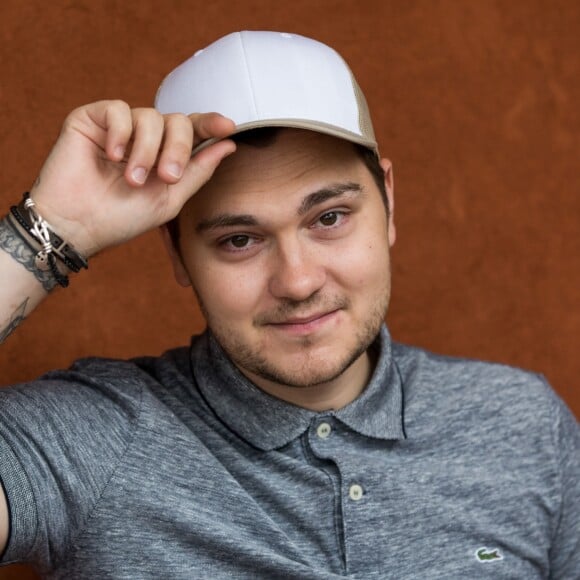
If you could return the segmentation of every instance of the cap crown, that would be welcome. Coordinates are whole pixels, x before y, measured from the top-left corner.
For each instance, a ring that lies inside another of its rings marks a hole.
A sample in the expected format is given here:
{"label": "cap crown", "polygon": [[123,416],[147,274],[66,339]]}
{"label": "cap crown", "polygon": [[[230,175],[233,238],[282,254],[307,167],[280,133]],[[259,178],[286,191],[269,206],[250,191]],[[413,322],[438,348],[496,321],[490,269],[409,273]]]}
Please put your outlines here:
{"label": "cap crown", "polygon": [[376,150],[377,146],[365,99],[348,66],[339,54],[331,48],[317,41],[295,34],[261,31],[246,31],[229,34],[196,53],[170,73],[160,85],[154,106],[162,113],[194,113],[217,112],[233,120],[237,125],[236,133],[257,127],[274,126],[304,128],[340,137]]}

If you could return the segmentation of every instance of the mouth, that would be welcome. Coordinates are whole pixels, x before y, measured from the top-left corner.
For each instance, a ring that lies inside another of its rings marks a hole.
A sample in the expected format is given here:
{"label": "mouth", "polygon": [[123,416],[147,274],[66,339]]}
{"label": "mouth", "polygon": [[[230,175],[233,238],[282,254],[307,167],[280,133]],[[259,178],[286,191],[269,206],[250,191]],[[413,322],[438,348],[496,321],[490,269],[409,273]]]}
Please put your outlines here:
{"label": "mouth", "polygon": [[300,335],[309,334],[321,329],[338,320],[340,309],[336,309],[331,311],[313,314],[308,316],[300,317],[290,317],[281,321],[269,323],[269,326],[292,335]]}

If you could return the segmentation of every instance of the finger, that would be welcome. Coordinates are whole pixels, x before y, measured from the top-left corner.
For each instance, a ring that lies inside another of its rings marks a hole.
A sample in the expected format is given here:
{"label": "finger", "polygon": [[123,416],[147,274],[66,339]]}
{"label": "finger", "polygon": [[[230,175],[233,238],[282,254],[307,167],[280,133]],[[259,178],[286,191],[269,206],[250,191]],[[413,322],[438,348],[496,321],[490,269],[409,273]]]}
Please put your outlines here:
{"label": "finger", "polygon": [[223,138],[233,133],[236,127],[234,122],[230,119],[223,116],[218,113],[196,113],[189,115],[193,125],[194,137],[193,147],[197,146],[202,141],[212,138]]}
{"label": "finger", "polygon": [[184,168],[190,160],[193,140],[193,126],[191,121],[187,116],[180,114],[171,114],[164,117],[165,123],[165,130],[162,151],[158,164],[157,171],[157,175],[164,181],[168,183],[175,183],[181,178]]}
{"label": "finger", "polygon": [[164,131],[164,120],[161,114],[151,108],[141,108],[132,110],[133,124],[133,142],[127,165],[125,172],[125,178],[131,185],[139,186],[144,184],[151,169],[155,163],[159,153]]}
{"label": "finger", "polygon": [[109,101],[105,111],[105,128],[107,132],[106,143],[106,153],[109,158],[114,161],[120,161],[123,159],[127,146],[132,134],[133,125],[132,120],[131,110],[129,106],[126,102],[118,100],[119,101]]}
{"label": "finger", "polygon": [[102,100],[79,108],[70,113],[63,126],[63,130],[71,129],[83,134],[105,150],[107,156],[113,161],[120,161],[123,157],[133,130],[133,124],[130,106],[125,102],[120,100]]}

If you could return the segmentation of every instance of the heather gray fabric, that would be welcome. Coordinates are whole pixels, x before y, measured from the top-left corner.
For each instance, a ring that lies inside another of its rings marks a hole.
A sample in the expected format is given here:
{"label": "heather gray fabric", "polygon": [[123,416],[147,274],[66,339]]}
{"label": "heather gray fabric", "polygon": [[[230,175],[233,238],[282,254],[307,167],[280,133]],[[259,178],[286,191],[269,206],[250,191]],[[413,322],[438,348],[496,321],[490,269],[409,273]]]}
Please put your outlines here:
{"label": "heather gray fabric", "polygon": [[49,578],[324,579],[346,577],[360,579],[580,579],[580,448],[578,423],[541,377],[503,366],[441,357],[391,342],[385,328],[377,342],[380,354],[373,380],[357,400],[338,412],[316,413],[287,404],[262,393],[239,374],[207,334],[194,339],[192,349],[176,349],[161,357],[122,361],[85,359],[68,371],[53,372],[37,382],[0,391],[0,477],[7,492],[11,515],[11,538],[2,562],[31,561]]}

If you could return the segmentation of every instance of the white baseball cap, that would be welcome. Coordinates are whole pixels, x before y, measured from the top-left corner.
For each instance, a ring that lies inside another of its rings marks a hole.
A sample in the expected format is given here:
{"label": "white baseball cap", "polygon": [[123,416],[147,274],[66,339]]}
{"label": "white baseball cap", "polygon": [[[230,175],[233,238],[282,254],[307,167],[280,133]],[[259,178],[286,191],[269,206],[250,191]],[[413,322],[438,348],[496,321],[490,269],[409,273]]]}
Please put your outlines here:
{"label": "white baseball cap", "polygon": [[[377,152],[377,145],[366,101],[348,65],[335,50],[317,41],[296,34],[262,31],[244,31],[229,34],[196,53],[176,68],[164,79],[157,93],[154,107],[163,114],[179,112],[183,114],[217,112],[233,120],[236,125],[236,133],[260,127],[288,127],[312,130],[344,139],[364,146]],[[216,140],[212,139],[200,144],[194,152]]]}

